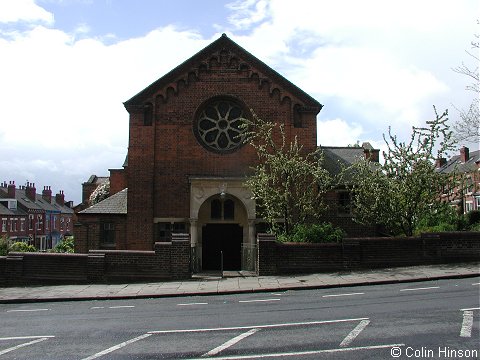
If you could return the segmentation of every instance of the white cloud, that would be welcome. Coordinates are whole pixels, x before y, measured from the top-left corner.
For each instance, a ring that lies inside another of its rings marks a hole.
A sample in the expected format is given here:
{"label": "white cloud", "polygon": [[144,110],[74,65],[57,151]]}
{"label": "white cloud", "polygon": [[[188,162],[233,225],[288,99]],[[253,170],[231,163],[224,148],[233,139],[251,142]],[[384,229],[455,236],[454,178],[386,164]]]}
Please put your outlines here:
{"label": "white cloud", "polygon": [[356,144],[358,141],[361,144],[364,133],[361,124],[348,124],[345,120],[338,118],[330,119],[319,121],[317,123],[317,144],[324,146],[344,146]]}
{"label": "white cloud", "polygon": [[35,4],[34,0],[0,0],[0,23],[13,23],[22,21],[23,22],[41,22],[49,24],[53,23],[54,19],[53,15],[39,6]]}

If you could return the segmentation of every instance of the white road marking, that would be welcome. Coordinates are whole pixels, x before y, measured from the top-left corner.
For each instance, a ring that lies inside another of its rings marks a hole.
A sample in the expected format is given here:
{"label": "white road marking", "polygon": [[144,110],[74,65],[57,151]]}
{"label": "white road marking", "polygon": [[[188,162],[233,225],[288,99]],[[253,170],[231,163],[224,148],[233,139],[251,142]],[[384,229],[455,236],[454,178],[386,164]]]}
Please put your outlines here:
{"label": "white road marking", "polygon": [[147,333],[116,345],[105,350],[95,354],[81,360],[91,360],[96,359],[102,356],[110,353],[126,346],[130,344],[146,338],[152,335],[153,334]]}
{"label": "white road marking", "polygon": [[439,286],[436,286],[432,287],[416,288],[412,288],[402,289],[399,291],[414,291],[423,290],[436,289],[440,288]]}
{"label": "white road marking", "polygon": [[239,303],[246,303],[263,302],[269,302],[278,301],[282,300],[278,298],[274,298],[272,299],[265,299],[249,300],[240,300]]}
{"label": "white road marking", "polygon": [[[235,360],[250,359],[273,358],[279,357],[298,356],[313,355],[325,353],[332,353],[353,351],[362,350],[368,350],[383,349],[387,348],[402,347],[406,345],[402,343],[403,344],[396,344],[380,345],[372,346],[356,347],[346,348],[330,349],[307,351],[298,352],[282,353],[260,354],[245,355],[239,356],[233,356],[215,357],[215,360]],[[199,358],[197,359],[188,359],[191,360],[204,360],[204,358]]]}
{"label": "white road marking", "polygon": [[344,347],[350,344],[366,327],[371,322],[368,320],[362,320],[343,340],[340,344],[340,347]]}
{"label": "white road marking", "polygon": [[37,339],[26,343],[20,344],[16,346],[2,350],[1,352],[0,350],[0,355],[2,355],[12,351],[16,350],[20,348],[44,341],[48,339],[47,337],[44,337]]}
{"label": "white road marking", "polygon": [[460,311],[467,311],[476,310],[480,310],[480,306],[479,308],[470,308],[460,309]]}
{"label": "white road marking", "polygon": [[234,345],[245,338],[252,335],[258,331],[260,329],[252,329],[240,335],[233,338],[221,345],[217,347],[202,355],[202,357],[207,357],[214,356],[218,354],[222,351]]}
{"label": "white road marking", "polygon": [[472,332],[473,320],[473,311],[464,311],[463,314],[463,318],[462,325],[460,333],[460,337],[471,337]]}
{"label": "white road marking", "polygon": [[187,306],[202,305],[207,305],[209,304],[205,302],[203,303],[200,302],[196,303],[181,303],[176,305],[179,306]]}
{"label": "white road marking", "polygon": [[7,312],[34,312],[45,311],[49,311],[49,309],[15,309],[13,310],[7,310]]}
{"label": "white road marking", "polygon": [[355,322],[364,320],[368,320],[368,318],[357,318],[355,319],[348,319],[330,320],[322,321],[302,322],[290,323],[274,324],[260,325],[246,326],[232,327],[214,328],[192,329],[165,330],[153,331],[148,332],[148,334],[160,334],[183,333],[208,332],[211,331],[223,331],[256,329],[275,328],[283,327],[306,326],[310,326],[324,324],[329,324],[347,322]]}
{"label": "white road marking", "polygon": [[473,283],[472,286],[476,285],[480,285],[480,283]]}
{"label": "white road marking", "polygon": [[111,306],[108,308],[113,309],[128,308],[133,308],[136,306],[130,305],[126,305],[122,306]]}
{"label": "white road marking", "polygon": [[48,339],[49,338],[53,338],[56,336],[47,335],[49,336],[26,336],[10,337],[6,337],[0,338],[0,341],[17,340],[35,339],[44,338]]}
{"label": "white road marking", "polygon": [[332,297],[350,296],[359,295],[364,295],[364,293],[362,292],[360,293],[350,293],[338,294],[324,295],[322,296],[323,298]]}
{"label": "white road marking", "polygon": [[94,307],[89,308],[91,309],[103,309],[106,307],[101,306],[98,306]]}

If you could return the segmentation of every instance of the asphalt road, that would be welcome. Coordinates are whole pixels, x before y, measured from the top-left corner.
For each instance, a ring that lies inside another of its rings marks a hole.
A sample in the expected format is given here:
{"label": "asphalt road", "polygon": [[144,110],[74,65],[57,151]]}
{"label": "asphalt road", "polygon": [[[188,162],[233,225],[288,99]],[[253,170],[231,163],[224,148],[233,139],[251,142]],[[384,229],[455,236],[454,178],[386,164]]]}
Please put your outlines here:
{"label": "asphalt road", "polygon": [[480,278],[460,279],[387,285],[220,296],[180,297],[172,298],[106,301],[59,302],[49,303],[0,305],[0,359],[206,359],[276,359],[281,358],[304,359],[437,359],[480,358]]}

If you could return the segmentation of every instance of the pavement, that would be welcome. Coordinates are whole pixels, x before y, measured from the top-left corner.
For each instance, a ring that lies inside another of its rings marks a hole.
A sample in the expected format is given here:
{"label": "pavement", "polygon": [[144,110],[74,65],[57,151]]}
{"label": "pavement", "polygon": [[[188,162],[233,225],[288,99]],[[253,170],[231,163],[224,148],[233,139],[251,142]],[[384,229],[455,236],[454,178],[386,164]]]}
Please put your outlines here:
{"label": "pavement", "polygon": [[10,287],[0,287],[0,303],[18,303],[64,301],[151,298],[186,296],[211,295],[283,291],[289,290],[314,289],[397,283],[472,277],[480,277],[480,263],[462,263],[458,264],[448,264],[402,267],[356,271],[345,271],[341,272],[283,276],[257,276],[251,273],[243,272],[224,272],[222,277],[220,273],[210,273],[196,274],[190,280],[155,282],[110,284],[86,284]]}

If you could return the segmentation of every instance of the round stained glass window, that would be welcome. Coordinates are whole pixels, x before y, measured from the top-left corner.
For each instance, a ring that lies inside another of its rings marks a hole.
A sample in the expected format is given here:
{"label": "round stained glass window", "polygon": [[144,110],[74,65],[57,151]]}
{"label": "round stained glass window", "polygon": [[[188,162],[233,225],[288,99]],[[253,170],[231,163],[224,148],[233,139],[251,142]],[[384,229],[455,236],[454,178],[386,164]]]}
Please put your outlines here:
{"label": "round stained glass window", "polygon": [[222,99],[211,101],[203,106],[198,113],[194,126],[194,133],[200,143],[209,150],[216,152],[231,152],[243,145],[245,130],[241,125],[244,117],[244,111],[242,106],[231,100]]}

